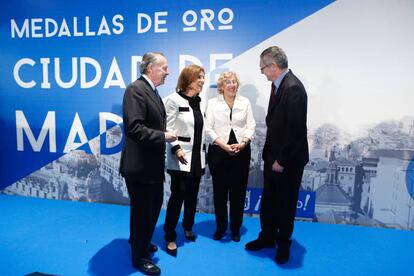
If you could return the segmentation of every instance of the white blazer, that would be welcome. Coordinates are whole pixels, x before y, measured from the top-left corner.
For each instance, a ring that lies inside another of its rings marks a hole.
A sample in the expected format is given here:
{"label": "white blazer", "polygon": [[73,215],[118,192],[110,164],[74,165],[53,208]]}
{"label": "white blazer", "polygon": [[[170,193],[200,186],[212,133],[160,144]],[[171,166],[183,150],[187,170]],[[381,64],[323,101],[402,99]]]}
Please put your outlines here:
{"label": "white blazer", "polygon": [[237,141],[241,144],[242,139],[246,138],[252,141],[256,125],[253,115],[250,101],[246,98],[237,94],[236,95],[232,111],[232,118],[230,121],[230,114],[231,110],[224,99],[223,94],[219,94],[217,97],[210,99],[208,102],[206,113],[205,128],[206,134],[211,144],[219,137],[226,143],[228,142],[231,129],[234,131]]}
{"label": "white blazer", "polygon": [[[178,93],[174,92],[166,97],[164,100],[167,118],[167,131],[174,131],[179,139],[173,142],[167,142],[166,152],[167,158],[166,167],[170,170],[174,170],[190,172],[191,168],[191,161],[194,136],[194,118],[193,111],[189,104],[188,100],[180,96]],[[179,144],[181,148],[184,151],[186,159],[189,162],[185,165],[179,162],[175,154],[171,152],[171,148]],[[201,147],[201,168],[205,168],[205,157],[204,134],[204,123],[203,125]],[[200,110],[204,118],[205,108],[204,101],[200,101]]]}

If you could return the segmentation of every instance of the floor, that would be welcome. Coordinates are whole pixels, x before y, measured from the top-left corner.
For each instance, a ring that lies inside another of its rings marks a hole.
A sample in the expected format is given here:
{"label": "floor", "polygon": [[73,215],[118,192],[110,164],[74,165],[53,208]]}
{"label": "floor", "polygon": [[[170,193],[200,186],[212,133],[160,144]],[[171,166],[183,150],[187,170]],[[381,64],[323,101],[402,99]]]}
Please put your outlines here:
{"label": "floor", "polygon": [[[211,238],[215,228],[214,216],[210,214],[197,214],[194,230],[198,236],[196,243],[184,241],[182,228],[177,226],[179,235],[178,246],[178,256],[175,258],[165,254],[162,228],[165,212],[162,210],[153,240],[160,248],[153,258],[161,268],[163,275],[354,275],[414,275],[413,265],[414,233],[410,231],[343,225],[334,225],[306,222],[296,222],[290,260],[286,265],[278,266],[274,261],[274,248],[252,253],[244,249],[244,243],[256,238],[260,227],[258,218],[245,217],[241,241],[235,244],[228,236],[218,243]],[[128,240],[129,206],[49,200],[14,196],[0,195],[0,275],[25,275],[36,272],[55,275],[123,275],[140,274],[131,264]]]}

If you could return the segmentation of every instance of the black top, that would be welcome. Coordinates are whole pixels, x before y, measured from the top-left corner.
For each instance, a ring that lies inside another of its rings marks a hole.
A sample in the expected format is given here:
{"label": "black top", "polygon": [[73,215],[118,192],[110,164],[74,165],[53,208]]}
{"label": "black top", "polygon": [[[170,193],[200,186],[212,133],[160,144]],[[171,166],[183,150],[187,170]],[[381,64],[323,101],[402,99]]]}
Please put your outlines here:
{"label": "black top", "polygon": [[[232,144],[237,144],[238,142],[234,132],[233,128],[232,128],[229,135],[229,139],[227,143],[227,144],[231,145]],[[232,121],[232,107],[230,110],[230,121]]]}

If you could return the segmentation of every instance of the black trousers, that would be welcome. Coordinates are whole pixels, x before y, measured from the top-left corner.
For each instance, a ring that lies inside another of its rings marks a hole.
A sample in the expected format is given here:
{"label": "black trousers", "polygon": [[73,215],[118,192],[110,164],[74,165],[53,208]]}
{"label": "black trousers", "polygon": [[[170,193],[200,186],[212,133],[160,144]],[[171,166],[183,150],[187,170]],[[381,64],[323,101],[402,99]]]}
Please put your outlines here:
{"label": "black trousers", "polygon": [[299,190],[304,168],[303,166],[292,168],[285,167],[283,173],[276,173],[271,170],[271,164],[265,164],[264,173],[264,186],[261,201],[260,219],[261,229],[260,238],[270,241],[275,241],[279,244],[286,244],[290,245],[290,241],[293,231]]}
{"label": "black trousers", "polygon": [[182,225],[185,231],[191,231],[194,224],[195,212],[196,214],[197,199],[201,176],[192,176],[183,172],[178,171],[170,173],[171,179],[171,193],[167,207],[165,223],[164,222],[165,240],[168,242],[174,242],[177,238],[177,234],[175,230],[178,223],[182,206],[184,202],[184,216]]}
{"label": "black trousers", "polygon": [[208,153],[208,162],[213,182],[213,187],[214,203],[216,223],[216,231],[222,233],[226,232],[228,225],[228,218],[227,201],[230,200],[230,229],[232,233],[239,233],[242,224],[247,185],[251,153],[250,144],[236,156],[231,156],[219,147],[215,145],[210,145]]}
{"label": "black trousers", "polygon": [[144,182],[139,180],[138,177],[127,177],[125,178],[130,200],[130,237],[132,253],[132,258],[133,262],[136,262],[143,258],[149,258],[150,255],[149,248],[155,227],[158,219],[162,204],[163,198],[163,182]]}

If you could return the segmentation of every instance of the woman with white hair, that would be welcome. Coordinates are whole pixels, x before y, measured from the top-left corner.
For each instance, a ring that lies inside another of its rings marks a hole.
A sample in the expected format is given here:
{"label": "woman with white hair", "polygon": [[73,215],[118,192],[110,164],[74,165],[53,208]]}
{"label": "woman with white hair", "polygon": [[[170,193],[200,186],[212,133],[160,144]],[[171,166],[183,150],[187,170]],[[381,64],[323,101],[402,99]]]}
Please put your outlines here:
{"label": "woman with white hair", "polygon": [[211,141],[208,153],[208,164],[212,175],[213,183],[214,202],[216,222],[216,231],[213,236],[213,240],[220,240],[224,235],[227,229],[228,224],[227,205],[227,200],[229,197],[230,205],[230,227],[232,241],[240,242],[240,229],[242,224],[248,177],[251,153],[250,144],[254,134],[256,125],[254,120],[250,101],[237,93],[240,83],[237,75],[233,72],[226,72],[221,74],[217,82],[219,95],[209,100],[206,112],[206,123],[205,127],[206,135]]}

